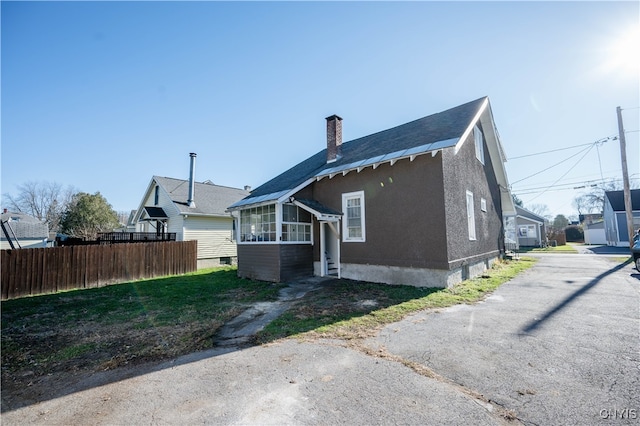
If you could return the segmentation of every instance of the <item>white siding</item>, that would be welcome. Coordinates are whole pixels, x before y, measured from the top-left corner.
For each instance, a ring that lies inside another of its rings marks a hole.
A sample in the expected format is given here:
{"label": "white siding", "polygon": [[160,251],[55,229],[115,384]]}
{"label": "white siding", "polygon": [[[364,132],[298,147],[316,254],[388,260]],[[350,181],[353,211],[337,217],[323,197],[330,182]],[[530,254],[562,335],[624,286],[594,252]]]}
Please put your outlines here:
{"label": "white siding", "polygon": [[184,240],[198,240],[198,259],[207,259],[225,257],[233,257],[237,256],[237,250],[235,242],[231,240],[232,236],[233,222],[232,218],[221,218],[199,217],[189,216],[184,222]]}
{"label": "white siding", "polygon": [[[46,239],[19,239],[18,242],[21,248],[43,248],[47,247],[46,243]],[[6,239],[2,238],[0,241],[0,249],[4,250],[11,249],[10,243]],[[14,244],[17,248],[18,246],[14,240]]]}
{"label": "white siding", "polygon": [[[147,197],[144,201],[143,206],[148,206],[161,207],[169,217],[167,228],[166,232],[173,232],[177,234],[176,239],[181,242],[183,236],[183,226],[184,220],[182,215],[178,214],[175,206],[164,190],[161,187],[159,194],[158,205],[155,204],[155,185],[149,192]],[[139,223],[136,226],[138,231],[143,232],[156,232],[155,225],[155,221]]]}

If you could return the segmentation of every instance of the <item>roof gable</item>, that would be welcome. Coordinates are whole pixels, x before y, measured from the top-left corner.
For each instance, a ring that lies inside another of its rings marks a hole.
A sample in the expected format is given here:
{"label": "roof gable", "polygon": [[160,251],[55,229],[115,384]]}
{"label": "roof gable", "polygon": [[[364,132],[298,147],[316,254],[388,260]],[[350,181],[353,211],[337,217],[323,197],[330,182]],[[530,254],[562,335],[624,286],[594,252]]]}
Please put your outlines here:
{"label": "roof gable", "polygon": [[[484,121],[493,120],[486,96],[474,101],[385,130],[343,143],[341,147],[341,157],[327,165],[327,148],[322,150],[255,189],[249,196],[232,205],[231,210],[246,205],[272,201],[285,198],[296,190],[307,185],[316,179],[351,170],[356,170],[388,161],[392,163],[402,158],[408,158],[446,148],[459,146],[462,136],[467,134],[480,117],[487,117]],[[507,185],[503,162],[502,147],[491,150],[491,155],[499,155],[499,159],[494,160],[494,167],[501,167],[497,177],[506,190]],[[489,145],[500,145],[494,131],[485,137],[492,137],[495,142]]]}
{"label": "roof gable", "polygon": [[456,153],[469,133],[478,122],[482,123],[496,177],[500,186],[504,214],[515,214],[513,200],[509,191],[506,173],[504,166],[505,158],[495,126],[488,96],[474,101],[434,114],[367,136],[342,143],[341,150],[342,155],[335,161],[327,164],[327,148],[322,150],[252,191],[251,195],[229,206],[230,211],[244,206],[286,200],[289,196],[313,182],[326,176],[331,177],[339,173],[345,174],[352,170],[359,170],[385,162],[393,163],[406,157],[412,160],[416,156],[431,152],[435,154],[438,150],[455,147]]}

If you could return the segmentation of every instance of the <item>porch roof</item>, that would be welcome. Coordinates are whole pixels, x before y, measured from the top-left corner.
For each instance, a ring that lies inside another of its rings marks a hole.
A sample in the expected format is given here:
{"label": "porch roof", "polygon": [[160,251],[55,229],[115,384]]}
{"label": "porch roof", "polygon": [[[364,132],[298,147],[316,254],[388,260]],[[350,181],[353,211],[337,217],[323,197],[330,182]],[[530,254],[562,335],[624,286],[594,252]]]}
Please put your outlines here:
{"label": "porch roof", "polygon": [[314,215],[318,220],[329,221],[336,221],[342,217],[343,213],[326,206],[319,202],[315,200],[307,199],[295,199],[291,196],[291,201],[296,205]]}
{"label": "porch roof", "polygon": [[168,217],[164,210],[161,207],[145,206],[144,209],[146,213],[147,217],[141,220],[155,220],[168,219]]}

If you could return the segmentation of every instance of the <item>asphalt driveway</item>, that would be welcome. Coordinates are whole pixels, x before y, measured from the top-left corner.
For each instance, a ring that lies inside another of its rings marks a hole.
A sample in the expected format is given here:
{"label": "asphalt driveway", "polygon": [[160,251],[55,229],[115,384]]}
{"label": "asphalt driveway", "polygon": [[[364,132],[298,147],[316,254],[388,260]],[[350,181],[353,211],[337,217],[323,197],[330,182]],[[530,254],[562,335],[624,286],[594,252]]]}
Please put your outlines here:
{"label": "asphalt driveway", "polygon": [[415,314],[382,330],[378,337],[357,346],[340,341],[299,342],[291,340],[238,351],[226,349],[198,353],[143,370],[103,372],[71,384],[66,395],[2,413],[2,424],[371,424],[491,425],[496,424],[637,424],[640,415],[639,326],[639,276],[629,263],[621,266],[605,258],[587,254],[543,256],[535,267],[501,287],[482,303]]}
{"label": "asphalt driveway", "polygon": [[640,420],[640,377],[639,300],[640,276],[630,264],[619,266],[608,259],[592,255],[544,255],[535,267],[506,284],[483,302],[475,305],[460,305],[437,312],[422,312],[387,327],[378,337],[367,342],[372,348],[383,347],[389,352],[426,366],[460,385],[478,392],[499,405],[514,411],[519,420],[527,424],[638,424]]}

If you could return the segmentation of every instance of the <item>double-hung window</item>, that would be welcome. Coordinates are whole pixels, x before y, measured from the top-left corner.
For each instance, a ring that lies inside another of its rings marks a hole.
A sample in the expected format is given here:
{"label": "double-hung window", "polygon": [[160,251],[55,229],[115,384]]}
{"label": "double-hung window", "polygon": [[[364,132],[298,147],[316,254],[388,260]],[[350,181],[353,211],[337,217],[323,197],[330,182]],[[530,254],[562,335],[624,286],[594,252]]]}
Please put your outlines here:
{"label": "double-hung window", "polygon": [[476,240],[475,214],[474,209],[474,197],[472,192],[466,190],[466,204],[467,212],[468,228],[469,240]]}
{"label": "double-hung window", "polygon": [[485,164],[484,153],[483,135],[481,130],[476,125],[473,130],[475,143],[476,158],[484,165]]}
{"label": "double-hung window", "polygon": [[342,210],[344,214],[343,221],[343,240],[346,242],[364,242],[366,237],[365,226],[365,214],[364,191],[357,191],[359,192],[346,193],[342,195]]}

